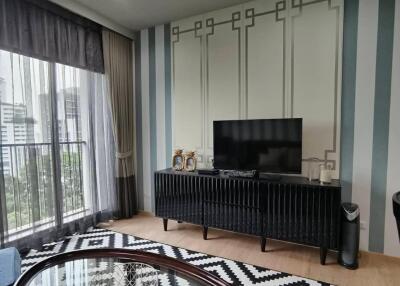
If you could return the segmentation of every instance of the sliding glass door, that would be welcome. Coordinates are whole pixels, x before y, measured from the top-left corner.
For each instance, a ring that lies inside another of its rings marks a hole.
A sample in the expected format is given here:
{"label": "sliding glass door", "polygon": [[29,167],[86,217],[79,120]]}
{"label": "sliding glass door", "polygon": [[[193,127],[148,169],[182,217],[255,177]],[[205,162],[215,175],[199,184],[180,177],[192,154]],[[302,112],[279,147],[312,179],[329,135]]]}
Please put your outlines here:
{"label": "sliding glass door", "polygon": [[[60,229],[66,223],[107,210],[113,210],[113,200],[109,192],[113,192],[113,172],[103,167],[113,162],[113,145],[105,94],[104,75],[68,66],[43,61],[0,50],[0,109],[1,125],[0,144],[1,148],[0,159],[0,237],[5,242],[53,227]],[[97,153],[102,149],[102,154]]]}

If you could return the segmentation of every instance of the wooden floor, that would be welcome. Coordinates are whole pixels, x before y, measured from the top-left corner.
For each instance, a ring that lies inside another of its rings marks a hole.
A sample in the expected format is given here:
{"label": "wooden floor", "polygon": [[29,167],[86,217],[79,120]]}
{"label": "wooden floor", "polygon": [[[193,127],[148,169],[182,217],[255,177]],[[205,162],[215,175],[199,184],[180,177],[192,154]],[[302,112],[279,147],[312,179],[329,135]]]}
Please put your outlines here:
{"label": "wooden floor", "polygon": [[209,239],[205,241],[202,238],[202,227],[184,223],[180,224],[174,221],[169,221],[168,231],[164,233],[161,219],[148,214],[142,213],[131,219],[116,221],[106,228],[119,232],[133,235],[148,239],[213,255],[227,258],[305,277],[332,283],[338,285],[360,285],[364,286],[375,285],[400,285],[400,259],[372,253],[362,252],[360,259],[360,268],[354,271],[345,269],[336,263],[336,253],[328,253],[327,265],[323,266],[319,264],[319,249],[271,240],[267,240],[267,252],[263,253],[260,250],[259,238],[251,236],[237,234],[221,230],[209,229],[208,235]]}

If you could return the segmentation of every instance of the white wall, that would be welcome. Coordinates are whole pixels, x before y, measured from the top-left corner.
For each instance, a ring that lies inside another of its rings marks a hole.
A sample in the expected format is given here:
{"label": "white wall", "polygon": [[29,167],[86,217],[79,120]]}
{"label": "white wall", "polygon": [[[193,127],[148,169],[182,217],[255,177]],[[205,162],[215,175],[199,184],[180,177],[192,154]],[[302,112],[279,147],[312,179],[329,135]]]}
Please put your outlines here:
{"label": "white wall", "polygon": [[[276,0],[262,0],[174,22],[170,25],[159,26],[155,29],[164,29],[164,35],[171,35],[171,43],[157,35],[142,51],[142,56],[149,57],[149,48],[157,51],[154,70],[162,82],[149,80],[149,60],[144,60],[141,69],[145,69],[142,80],[143,97],[148,97],[148,86],[157,85],[156,98],[164,96],[164,100],[158,100],[155,107],[143,106],[143,120],[157,120],[156,132],[146,125],[138,128],[139,135],[152,134],[143,147],[144,160],[139,164],[146,165],[144,171],[146,187],[140,190],[145,194],[148,207],[152,199],[150,181],[153,170],[146,164],[154,156],[160,156],[156,168],[169,167],[172,147],[183,147],[197,150],[206,158],[212,154],[209,148],[209,122],[214,118],[244,118],[291,117],[292,105],[296,116],[310,116],[305,124],[313,123],[334,126],[323,117],[332,118],[334,110],[329,100],[333,98],[334,82],[332,71],[336,56],[331,54],[335,36],[333,32],[335,9],[327,9],[328,0],[323,0],[316,6],[303,7],[302,16],[297,18],[300,9],[291,9],[292,1],[286,0],[286,10],[279,4],[278,19],[287,19],[276,21]],[[390,55],[390,35],[382,36],[382,31],[389,35],[393,24],[381,22],[390,18],[393,0],[344,0],[342,9],[345,13],[343,26],[346,36],[342,50],[345,61],[343,68],[338,64],[338,98],[345,104],[341,106],[338,100],[338,120],[345,127],[338,131],[337,140],[342,139],[336,153],[328,155],[338,162],[340,150],[342,157],[341,175],[343,186],[342,199],[352,201],[360,206],[362,222],[365,228],[361,230],[361,249],[382,252],[389,255],[400,256],[400,245],[392,208],[392,194],[400,190],[400,150],[400,119],[399,115],[400,95],[400,0],[395,0],[393,60],[382,65],[382,56]],[[385,146],[377,148],[374,141],[382,128],[388,128],[387,143],[387,164],[379,164],[372,159],[385,150]],[[324,148],[332,139],[332,132],[304,135],[308,137],[317,136],[316,142]],[[390,91],[389,108],[383,112],[376,108],[388,87]],[[387,172],[386,182],[377,193],[373,178]],[[252,27],[252,12],[244,13],[249,8],[254,8],[254,12],[275,11],[265,15],[257,16]],[[228,22],[215,26],[213,36],[211,27],[205,27],[208,18],[213,18],[215,23]],[[162,79],[161,65],[160,61],[164,62],[165,75],[175,71],[175,77]],[[377,76],[391,69],[392,74],[377,83]],[[149,142],[164,140],[166,144],[158,144],[155,151],[151,150]],[[232,13],[240,11],[240,20],[236,20],[232,30]],[[294,105],[291,99],[292,70],[294,74]],[[375,127],[376,115],[388,117]],[[294,38],[294,70],[292,66],[292,30]],[[173,118],[173,129],[162,124]],[[343,79],[343,92],[340,88],[340,71],[345,75]],[[167,50],[161,53],[169,44],[174,46],[170,54]],[[176,33],[175,26],[179,26],[179,42]],[[389,42],[382,50],[382,41]],[[172,107],[168,104],[172,92]],[[317,156],[324,155],[317,149]],[[150,30],[142,30],[142,36]],[[206,66],[208,61],[208,80]],[[210,103],[217,106],[209,108]],[[221,103],[221,99],[230,101]]]}

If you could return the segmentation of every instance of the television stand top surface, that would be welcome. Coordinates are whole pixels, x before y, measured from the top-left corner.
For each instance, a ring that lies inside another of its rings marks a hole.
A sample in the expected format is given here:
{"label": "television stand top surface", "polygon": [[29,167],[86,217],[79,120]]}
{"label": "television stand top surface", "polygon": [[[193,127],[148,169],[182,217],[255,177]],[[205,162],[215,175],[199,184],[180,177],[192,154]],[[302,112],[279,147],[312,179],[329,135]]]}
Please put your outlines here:
{"label": "television stand top surface", "polygon": [[279,181],[281,180],[283,176],[280,174],[263,173],[260,173],[259,175],[259,179],[264,180],[275,181]]}
{"label": "television stand top surface", "polygon": [[[225,174],[221,170],[218,174],[214,175],[200,174],[196,171],[192,172],[186,171],[176,171],[171,168],[161,170],[155,172],[161,174],[182,175],[203,177],[222,178],[236,180],[234,179],[246,180],[250,180],[264,182],[273,182],[279,184],[290,184],[314,186],[321,186],[321,183],[318,181],[309,181],[308,178],[298,175],[273,174],[266,174],[267,176],[264,178],[265,174],[259,174],[259,176],[251,178],[252,177],[231,177]],[[331,184],[325,184],[322,186],[327,187],[340,188],[341,186],[339,180],[332,180]],[[278,179],[272,178],[276,175],[280,178]],[[269,175],[273,175],[270,178]]]}

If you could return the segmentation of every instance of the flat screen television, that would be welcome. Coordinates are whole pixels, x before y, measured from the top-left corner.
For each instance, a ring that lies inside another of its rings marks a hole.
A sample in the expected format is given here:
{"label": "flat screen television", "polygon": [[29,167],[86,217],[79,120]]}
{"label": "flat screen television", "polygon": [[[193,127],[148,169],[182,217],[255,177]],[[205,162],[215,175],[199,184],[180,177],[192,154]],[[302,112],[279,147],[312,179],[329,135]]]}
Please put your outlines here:
{"label": "flat screen television", "polygon": [[302,147],[302,118],[294,118],[292,119],[275,119],[243,120],[213,121],[214,159],[214,168],[226,170],[256,170],[260,172],[271,173],[276,173],[297,174],[301,173]]}

